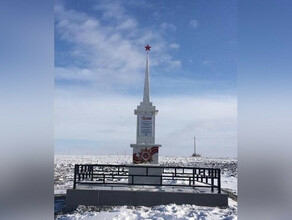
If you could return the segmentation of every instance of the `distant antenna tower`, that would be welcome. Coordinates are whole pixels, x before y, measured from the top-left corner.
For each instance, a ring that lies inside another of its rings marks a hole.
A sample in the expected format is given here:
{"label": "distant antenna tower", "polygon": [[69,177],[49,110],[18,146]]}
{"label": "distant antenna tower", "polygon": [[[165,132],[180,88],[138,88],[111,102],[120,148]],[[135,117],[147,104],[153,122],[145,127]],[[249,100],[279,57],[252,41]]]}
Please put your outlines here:
{"label": "distant antenna tower", "polygon": [[192,156],[195,157],[200,157],[199,153],[198,155],[197,152],[196,139],[195,135],[194,137],[194,152]]}
{"label": "distant antenna tower", "polygon": [[194,135],[194,155],[196,155],[196,137]]}

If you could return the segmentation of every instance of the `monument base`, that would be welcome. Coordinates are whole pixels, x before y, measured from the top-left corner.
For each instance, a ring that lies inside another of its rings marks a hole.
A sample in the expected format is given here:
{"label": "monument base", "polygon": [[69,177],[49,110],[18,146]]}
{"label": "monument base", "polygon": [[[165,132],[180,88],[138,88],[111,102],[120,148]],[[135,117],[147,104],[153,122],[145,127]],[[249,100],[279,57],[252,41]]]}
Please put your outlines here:
{"label": "monument base", "polygon": [[[160,185],[162,180],[162,171],[164,171],[160,168],[156,168],[154,164],[158,165],[158,159],[159,149],[162,145],[154,144],[130,144],[133,149],[133,164],[136,165],[141,165],[145,164],[149,165],[153,164],[154,166],[150,168],[138,167],[131,167],[129,170],[129,183],[138,184],[155,184]],[[140,175],[144,175],[143,177],[138,176]],[[144,176],[146,175],[150,175],[148,176]]]}
{"label": "monument base", "polygon": [[66,212],[72,211],[78,207],[78,205],[97,206],[101,207],[104,206],[146,206],[150,207],[152,206],[173,204],[174,203],[178,205],[187,204],[202,206],[221,207],[228,207],[228,195],[224,193],[219,194],[215,193],[193,192],[185,191],[184,188],[179,191],[167,190],[154,191],[149,189],[150,190],[134,190],[130,189],[126,190],[118,189],[114,190],[110,188],[100,187],[96,189],[67,189],[66,200]]}
{"label": "monument base", "polygon": [[159,148],[162,146],[158,144],[132,144],[130,145],[133,149],[133,164],[158,164],[159,162],[158,160]]}
{"label": "monument base", "polygon": [[[131,184],[135,184],[137,185],[141,184],[142,185],[161,185],[162,183],[162,172],[163,172],[162,168],[159,168],[154,166],[150,168],[138,167],[130,167],[129,170],[129,178],[128,182]],[[143,175],[144,176],[139,176],[139,175]]]}

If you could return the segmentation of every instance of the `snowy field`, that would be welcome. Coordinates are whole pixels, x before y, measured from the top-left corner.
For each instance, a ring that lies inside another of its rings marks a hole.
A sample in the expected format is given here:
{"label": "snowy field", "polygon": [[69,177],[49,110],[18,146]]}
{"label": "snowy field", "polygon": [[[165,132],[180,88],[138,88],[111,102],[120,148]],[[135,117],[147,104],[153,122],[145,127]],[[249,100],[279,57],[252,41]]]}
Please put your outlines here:
{"label": "snowy field", "polygon": [[149,208],[150,207],[129,207],[123,206],[119,207],[115,207],[106,210],[100,209],[93,207],[89,207],[79,206],[77,210],[74,213],[63,215],[58,216],[58,220],[75,220],[79,219],[86,220],[138,220],[142,219],[153,220],[189,220],[198,219],[202,220],[233,219],[237,219],[237,203],[230,199],[229,200],[229,208],[204,207],[192,205],[176,205],[174,204],[157,206]]}
{"label": "snowy field", "polygon": [[[79,206],[75,212],[69,214],[59,215],[57,219],[67,220],[72,219],[94,220],[97,219],[123,219],[127,220],[142,219],[155,219],[159,220],[166,219],[170,220],[175,219],[237,219],[237,203],[229,198],[229,207],[225,208],[204,207],[192,205],[177,205],[173,204],[169,205],[157,206],[151,208],[147,207],[129,207],[125,206],[105,208],[101,209],[90,207]],[[110,155],[90,155],[85,156],[61,155],[55,155],[55,171],[54,190],[55,194],[65,194],[67,189],[73,187],[73,174],[75,164],[95,163],[104,164],[131,164],[132,156]],[[161,165],[176,166],[188,166],[212,168],[221,168],[221,180],[222,188],[231,192],[237,195],[237,159],[203,158],[205,157],[172,157],[162,156],[159,159]]]}

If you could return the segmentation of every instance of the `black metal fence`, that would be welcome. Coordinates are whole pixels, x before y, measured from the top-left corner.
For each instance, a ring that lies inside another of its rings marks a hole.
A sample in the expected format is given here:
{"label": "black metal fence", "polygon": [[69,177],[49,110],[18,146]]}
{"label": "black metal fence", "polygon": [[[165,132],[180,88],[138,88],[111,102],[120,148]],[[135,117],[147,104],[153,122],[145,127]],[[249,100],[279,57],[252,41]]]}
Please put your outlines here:
{"label": "black metal fence", "polygon": [[[135,185],[158,186],[187,187],[198,188],[202,188],[206,187],[211,189],[212,193],[216,188],[218,193],[221,193],[221,184],[220,169],[214,168],[195,168],[191,167],[167,166],[157,166],[137,165],[133,166],[129,165],[118,165],[96,164],[76,164],[74,172],[74,181],[73,188],[75,189],[77,184],[103,185],[107,186],[120,185]],[[159,183],[137,183],[133,180],[139,177],[147,177],[160,178]],[[141,168],[145,169],[144,174],[130,174],[128,169],[133,168]],[[154,175],[148,172],[148,171],[152,169],[161,169],[162,175]]]}

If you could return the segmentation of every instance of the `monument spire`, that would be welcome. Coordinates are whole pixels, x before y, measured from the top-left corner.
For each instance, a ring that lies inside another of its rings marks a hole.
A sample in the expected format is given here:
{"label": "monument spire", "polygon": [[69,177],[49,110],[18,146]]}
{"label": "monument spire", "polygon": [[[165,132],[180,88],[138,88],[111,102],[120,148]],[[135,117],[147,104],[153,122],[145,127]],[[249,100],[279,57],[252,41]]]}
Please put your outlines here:
{"label": "monument spire", "polygon": [[147,44],[145,47],[145,51],[147,51],[146,63],[145,76],[144,86],[143,101],[145,103],[149,103],[150,101],[150,93],[149,89],[150,91],[149,78],[149,53],[148,53],[150,50],[151,46]]}

